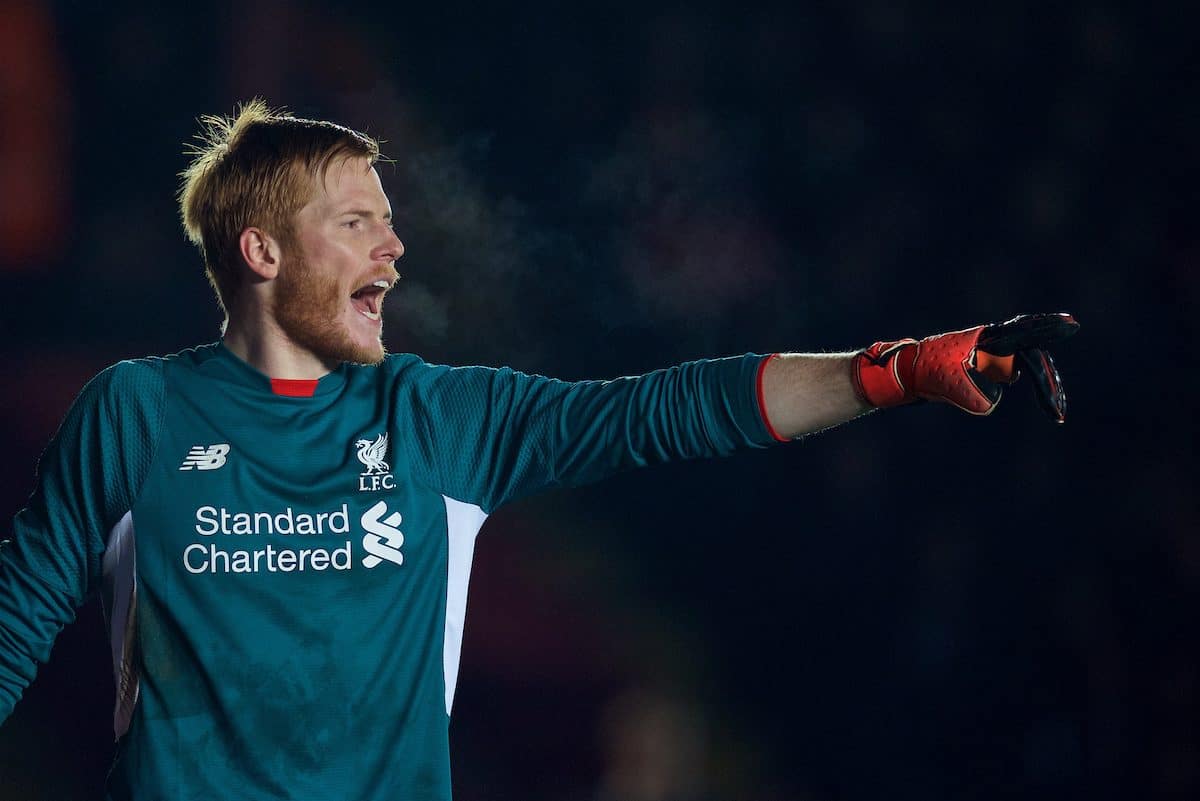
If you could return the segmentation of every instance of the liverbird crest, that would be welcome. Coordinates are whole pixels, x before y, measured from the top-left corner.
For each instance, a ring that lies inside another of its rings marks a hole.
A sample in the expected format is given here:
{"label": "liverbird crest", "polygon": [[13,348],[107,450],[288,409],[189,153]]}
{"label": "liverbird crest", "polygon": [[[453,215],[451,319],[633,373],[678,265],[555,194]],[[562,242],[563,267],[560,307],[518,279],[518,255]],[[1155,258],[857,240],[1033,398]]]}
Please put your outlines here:
{"label": "liverbird crest", "polygon": [[389,435],[385,432],[377,437],[374,442],[364,439],[358,440],[355,444],[357,448],[357,458],[363,463],[366,468],[364,475],[389,473],[390,467],[385,460],[387,453]]}

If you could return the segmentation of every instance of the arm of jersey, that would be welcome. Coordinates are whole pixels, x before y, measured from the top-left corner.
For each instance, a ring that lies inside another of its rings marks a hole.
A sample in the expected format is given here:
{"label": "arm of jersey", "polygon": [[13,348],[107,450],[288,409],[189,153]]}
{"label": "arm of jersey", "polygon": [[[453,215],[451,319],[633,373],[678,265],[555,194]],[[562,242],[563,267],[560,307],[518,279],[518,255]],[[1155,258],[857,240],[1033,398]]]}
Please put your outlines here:
{"label": "arm of jersey", "polygon": [[128,510],[147,472],[160,421],[163,392],[161,365],[156,361],[123,362],[105,370],[84,387],[39,462],[37,484],[27,506],[15,516],[12,538],[0,543],[0,721],[5,720],[35,674],[37,663],[46,661],[58,632],[75,617],[75,611],[98,584],[106,535]]}
{"label": "arm of jersey", "polygon": [[749,355],[696,361],[642,375],[605,381],[569,382],[525,374],[505,368],[422,366],[418,376],[406,384],[411,394],[404,405],[413,410],[417,466],[431,486],[456,499],[474,503],[489,512],[506,502],[546,488],[584,484],[625,469],[672,460],[725,455],[744,447],[764,447],[775,441],[761,414],[760,379],[765,356]]}

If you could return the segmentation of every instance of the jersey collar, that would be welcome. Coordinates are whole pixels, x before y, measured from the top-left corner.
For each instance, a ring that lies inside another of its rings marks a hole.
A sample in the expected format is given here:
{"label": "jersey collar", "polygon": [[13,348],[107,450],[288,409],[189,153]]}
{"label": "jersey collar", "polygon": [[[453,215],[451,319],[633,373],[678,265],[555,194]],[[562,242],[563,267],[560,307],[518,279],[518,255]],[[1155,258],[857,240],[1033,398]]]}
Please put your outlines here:
{"label": "jersey collar", "polygon": [[335,391],[345,384],[347,365],[344,361],[333,371],[318,379],[297,379],[275,378],[265,375],[243,360],[229,349],[222,340],[215,343],[214,350],[215,357],[228,372],[232,379],[243,385],[268,392],[280,397],[300,399],[319,396]]}

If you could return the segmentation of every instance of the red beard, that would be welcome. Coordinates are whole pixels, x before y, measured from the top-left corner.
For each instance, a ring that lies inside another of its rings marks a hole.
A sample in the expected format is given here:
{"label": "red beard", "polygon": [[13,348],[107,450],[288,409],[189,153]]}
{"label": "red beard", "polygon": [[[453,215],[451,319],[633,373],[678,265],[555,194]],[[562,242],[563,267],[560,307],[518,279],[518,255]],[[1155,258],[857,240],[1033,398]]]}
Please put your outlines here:
{"label": "red beard", "polygon": [[275,307],[275,318],[281,329],[291,340],[325,360],[373,365],[381,362],[386,352],[380,341],[365,347],[355,342],[341,320],[349,296],[334,277],[319,276],[302,256],[298,256],[283,265],[278,277]]}

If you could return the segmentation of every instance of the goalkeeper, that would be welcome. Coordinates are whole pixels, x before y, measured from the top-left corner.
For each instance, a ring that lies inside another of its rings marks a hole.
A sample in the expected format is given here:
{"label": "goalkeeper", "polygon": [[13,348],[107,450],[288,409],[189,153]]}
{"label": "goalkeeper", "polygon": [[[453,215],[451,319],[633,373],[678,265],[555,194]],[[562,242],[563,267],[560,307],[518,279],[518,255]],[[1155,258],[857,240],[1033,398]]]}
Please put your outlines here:
{"label": "goalkeeper", "polygon": [[882,407],[936,400],[985,416],[1023,372],[1049,418],[1063,422],[1066,398],[1047,347],[1076,330],[1067,314],[1029,315],[932,337],[878,342],[856,353],[747,355],[690,362],[636,377],[570,383],[500,368],[433,366],[412,355],[387,355],[382,344],[382,308],[403,252],[374,163],[380,154],[374,139],[332,123],[293,118],[255,101],[229,119],[208,118],[179,195],[184,228],[198,248],[226,318],[220,340],[170,356],[121,362],[102,372],[84,388],[40,461],[36,490],[0,549],[0,721],[6,718],[60,631],[91,593],[101,594],[111,645],[116,756],[104,796],[111,801],[226,798],[445,801],[451,797],[448,738],[475,537],[489,514],[515,498],[666,460],[716,456],[793,439]]}

